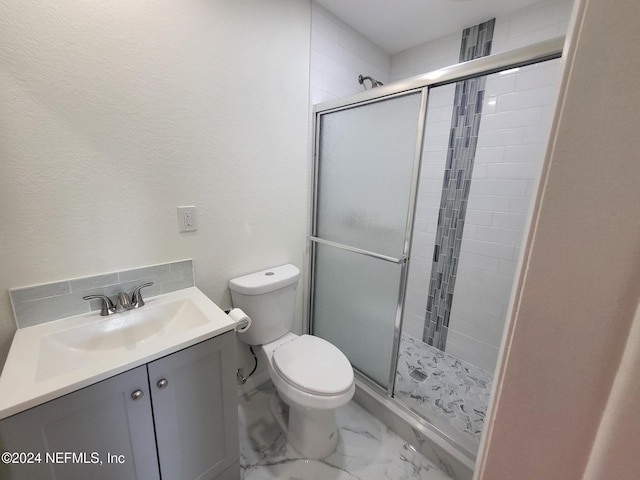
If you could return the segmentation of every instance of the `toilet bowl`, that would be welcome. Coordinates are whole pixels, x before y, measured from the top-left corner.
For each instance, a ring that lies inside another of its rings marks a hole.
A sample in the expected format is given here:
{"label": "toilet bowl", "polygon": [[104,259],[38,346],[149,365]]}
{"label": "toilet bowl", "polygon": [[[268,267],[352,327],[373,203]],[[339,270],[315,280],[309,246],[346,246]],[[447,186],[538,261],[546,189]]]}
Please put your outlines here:
{"label": "toilet bowl", "polygon": [[270,409],[292,447],[305,457],[312,459],[324,458],[335,450],[339,437],[335,417],[335,410],[350,401],[356,391],[352,366],[344,354],[329,341],[310,335],[297,335],[291,332],[295,302],[295,292],[300,271],[293,265],[285,265],[230,280],[230,286],[234,306],[242,309],[253,319],[252,327],[246,332],[239,335],[240,339],[251,345],[260,345],[259,356],[266,366],[277,393],[270,401]]}
{"label": "toilet bowl", "polygon": [[330,343],[318,337],[307,335],[297,336],[291,332],[275,341],[261,347],[261,352],[266,362],[270,377],[280,398],[288,408],[288,412],[273,398],[270,403],[271,410],[291,445],[303,456],[315,459],[324,458],[335,450],[339,438],[335,417],[335,410],[350,401],[355,391],[355,386],[352,367],[343,353]]}

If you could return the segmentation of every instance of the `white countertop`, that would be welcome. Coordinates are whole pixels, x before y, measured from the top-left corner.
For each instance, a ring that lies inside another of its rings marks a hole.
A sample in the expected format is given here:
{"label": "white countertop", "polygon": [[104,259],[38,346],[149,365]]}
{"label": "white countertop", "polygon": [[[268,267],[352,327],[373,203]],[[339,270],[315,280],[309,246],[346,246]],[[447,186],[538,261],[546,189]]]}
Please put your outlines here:
{"label": "white countertop", "polygon": [[[20,329],[15,334],[0,380],[0,419],[4,418],[77,390],[216,336],[235,329],[235,322],[196,287],[192,287],[146,299],[146,305],[138,309],[101,318],[98,311]],[[145,331],[144,338],[136,339],[122,333],[122,325],[140,318],[142,313],[146,317],[142,321],[151,326],[152,335]],[[82,338],[82,332],[88,330],[92,332],[98,331],[107,341],[95,349],[86,349],[90,343]],[[160,329],[154,323],[153,314],[171,309],[177,311],[184,308],[174,316],[180,320],[167,320]],[[73,343],[77,336],[79,345],[63,346],[54,340],[59,337]],[[190,315],[183,312],[188,308],[197,321],[184,320]]]}

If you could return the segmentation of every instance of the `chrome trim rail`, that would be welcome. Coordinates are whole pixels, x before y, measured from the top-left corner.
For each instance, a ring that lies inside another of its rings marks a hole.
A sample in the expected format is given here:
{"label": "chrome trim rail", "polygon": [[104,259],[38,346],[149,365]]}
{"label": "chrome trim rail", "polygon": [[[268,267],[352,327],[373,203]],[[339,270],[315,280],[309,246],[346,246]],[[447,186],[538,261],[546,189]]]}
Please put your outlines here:
{"label": "chrome trim rail", "polygon": [[313,242],[322,244],[330,246],[344,250],[356,253],[361,254],[374,258],[383,260],[397,264],[404,264],[406,261],[406,257],[397,258],[362,249],[319,238],[315,236],[309,236],[309,239]]}
{"label": "chrome trim rail", "polygon": [[337,109],[345,108],[346,106],[374,100],[427,86],[432,87],[452,83],[472,77],[491,74],[503,70],[536,63],[561,57],[565,40],[564,36],[501,53],[491,55],[474,60],[453,65],[420,75],[348,96],[314,105],[313,112],[317,113]]}

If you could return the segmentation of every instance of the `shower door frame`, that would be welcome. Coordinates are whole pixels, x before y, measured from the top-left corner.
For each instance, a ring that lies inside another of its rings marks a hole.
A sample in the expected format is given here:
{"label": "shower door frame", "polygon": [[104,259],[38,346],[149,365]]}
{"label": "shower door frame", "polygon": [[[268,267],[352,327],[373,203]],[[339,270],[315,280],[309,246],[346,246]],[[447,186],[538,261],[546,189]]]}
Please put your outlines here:
{"label": "shower door frame", "polygon": [[[308,238],[310,242],[310,263],[308,283],[310,290],[308,318],[308,331],[313,332],[313,311],[314,275],[310,274],[315,267],[316,245],[320,244],[400,265],[401,269],[394,325],[394,335],[392,343],[392,351],[388,385],[386,390],[368,376],[356,369],[357,374],[380,392],[384,392],[388,395],[393,391],[397,366],[399,343],[405,290],[408,272],[408,255],[410,250],[419,173],[422,151],[423,135],[426,118],[428,95],[428,87],[416,87],[385,95],[380,97],[376,96],[370,100],[360,101],[355,104],[349,103],[341,107],[327,109],[316,115],[314,107],[314,140],[312,202],[310,234]],[[408,210],[403,244],[402,255],[397,258],[331,241],[317,237],[318,173],[318,153],[320,149],[320,116],[326,114],[400,97],[415,94],[421,95],[410,187]]]}
{"label": "shower door frame", "polygon": [[[415,213],[419,174],[426,121],[426,112],[429,89],[476,77],[488,75],[506,70],[560,58],[566,38],[562,36],[557,38],[501,53],[491,55],[474,60],[457,64],[346,97],[314,105],[313,110],[313,128],[314,136],[312,160],[312,181],[311,210],[308,240],[309,254],[307,258],[307,284],[309,288],[305,323],[309,332],[313,332],[314,283],[315,273],[316,244],[324,244],[402,265],[394,332],[392,358],[388,385],[386,390],[355,368],[356,378],[371,389],[392,399],[393,403],[406,413],[410,413],[416,420],[430,423],[426,419],[417,415],[393,398],[407,277],[410,261],[411,240]],[[399,258],[394,258],[325,240],[317,237],[318,179],[319,171],[320,121],[322,115],[386,100],[422,91],[421,106],[412,177],[403,256]],[[439,434],[457,446],[455,442],[438,430]]]}

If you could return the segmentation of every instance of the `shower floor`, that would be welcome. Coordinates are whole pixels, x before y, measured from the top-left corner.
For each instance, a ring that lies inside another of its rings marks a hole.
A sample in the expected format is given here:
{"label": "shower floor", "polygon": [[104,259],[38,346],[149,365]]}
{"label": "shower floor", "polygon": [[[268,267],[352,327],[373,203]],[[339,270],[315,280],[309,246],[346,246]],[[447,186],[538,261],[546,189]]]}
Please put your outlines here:
{"label": "shower floor", "polygon": [[419,414],[457,443],[473,454],[477,452],[484,424],[493,378],[492,374],[437,349],[409,335],[403,334],[401,338],[395,389],[395,397],[412,410]]}

